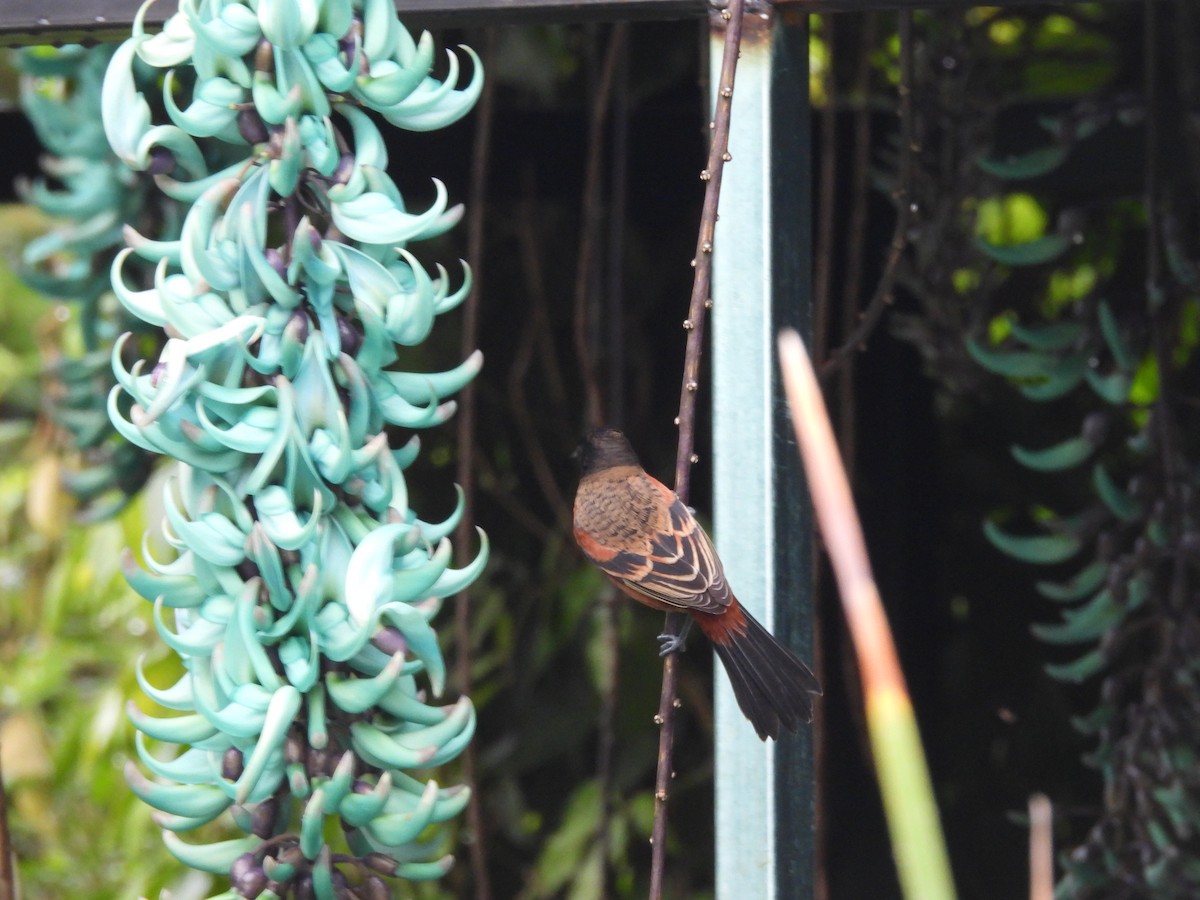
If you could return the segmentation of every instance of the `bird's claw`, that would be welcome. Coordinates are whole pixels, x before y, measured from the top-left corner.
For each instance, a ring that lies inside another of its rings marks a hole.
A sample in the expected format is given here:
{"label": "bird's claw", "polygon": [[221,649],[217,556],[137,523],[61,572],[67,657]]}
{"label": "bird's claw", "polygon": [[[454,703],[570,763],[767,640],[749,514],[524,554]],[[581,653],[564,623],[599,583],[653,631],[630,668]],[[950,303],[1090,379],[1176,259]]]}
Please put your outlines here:
{"label": "bird's claw", "polygon": [[686,633],[674,634],[668,633],[658,634],[657,639],[661,643],[660,656],[664,657],[673,653],[686,651]]}

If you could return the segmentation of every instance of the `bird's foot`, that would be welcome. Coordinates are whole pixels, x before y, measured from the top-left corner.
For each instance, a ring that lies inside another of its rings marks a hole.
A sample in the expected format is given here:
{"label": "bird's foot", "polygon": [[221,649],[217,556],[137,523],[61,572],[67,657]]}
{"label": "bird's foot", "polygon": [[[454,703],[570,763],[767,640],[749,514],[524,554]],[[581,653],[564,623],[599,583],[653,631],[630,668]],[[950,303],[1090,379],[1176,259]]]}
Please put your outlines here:
{"label": "bird's foot", "polygon": [[672,653],[683,652],[686,648],[686,638],[681,635],[668,634],[664,633],[656,636],[661,645],[659,655],[664,657]]}
{"label": "bird's foot", "polygon": [[677,633],[666,632],[658,635],[657,640],[661,643],[660,656],[664,657],[672,653],[684,652],[686,648],[686,642],[692,623],[691,619],[687,618]]}

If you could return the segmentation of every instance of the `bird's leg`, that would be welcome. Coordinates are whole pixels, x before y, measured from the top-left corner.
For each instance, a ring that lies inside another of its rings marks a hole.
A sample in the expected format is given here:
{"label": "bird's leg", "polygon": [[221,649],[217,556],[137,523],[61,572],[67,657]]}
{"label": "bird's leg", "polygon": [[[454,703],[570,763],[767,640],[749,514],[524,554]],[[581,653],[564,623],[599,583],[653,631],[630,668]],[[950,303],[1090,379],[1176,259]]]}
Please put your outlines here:
{"label": "bird's leg", "polygon": [[683,652],[686,648],[686,640],[692,625],[692,618],[684,613],[668,612],[664,633],[658,635],[657,640],[661,643],[660,656],[666,656],[672,653]]}

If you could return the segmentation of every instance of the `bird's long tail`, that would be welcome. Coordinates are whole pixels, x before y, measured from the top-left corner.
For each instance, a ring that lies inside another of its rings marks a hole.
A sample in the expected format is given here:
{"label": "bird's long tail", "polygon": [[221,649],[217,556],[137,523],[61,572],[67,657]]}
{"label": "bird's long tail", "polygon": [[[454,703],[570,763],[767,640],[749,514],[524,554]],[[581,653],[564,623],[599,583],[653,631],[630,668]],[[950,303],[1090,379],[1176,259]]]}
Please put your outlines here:
{"label": "bird's long tail", "polygon": [[735,600],[722,615],[693,614],[693,618],[712,643],[730,679],[739,706],[754,727],[759,737],[777,739],[783,731],[796,731],[800,725],[812,721],[813,696],[821,694],[820,684],[807,666],[795,654],[772,635]]}

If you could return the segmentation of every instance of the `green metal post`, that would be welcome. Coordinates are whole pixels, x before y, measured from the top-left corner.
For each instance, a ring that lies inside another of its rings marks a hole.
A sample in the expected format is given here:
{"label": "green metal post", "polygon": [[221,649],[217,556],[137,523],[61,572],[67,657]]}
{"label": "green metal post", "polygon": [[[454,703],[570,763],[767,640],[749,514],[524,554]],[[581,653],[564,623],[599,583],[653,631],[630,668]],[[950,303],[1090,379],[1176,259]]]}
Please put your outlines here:
{"label": "green metal post", "polygon": [[[731,583],[745,607],[801,655],[811,660],[811,512],[787,415],[774,354],[775,335],[785,324],[808,334],[811,273],[810,154],[808,99],[808,31],[805,17],[790,25],[778,13],[748,17],[734,89],[731,159],[724,172],[720,218],[714,241],[713,378],[714,499],[716,538]],[[716,793],[717,897],[721,900],[808,900],[814,895],[813,736],[808,729],[774,743],[760,741],[739,713],[725,674],[719,673],[716,700]],[[722,34],[715,28],[711,56],[719,64]]]}

